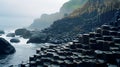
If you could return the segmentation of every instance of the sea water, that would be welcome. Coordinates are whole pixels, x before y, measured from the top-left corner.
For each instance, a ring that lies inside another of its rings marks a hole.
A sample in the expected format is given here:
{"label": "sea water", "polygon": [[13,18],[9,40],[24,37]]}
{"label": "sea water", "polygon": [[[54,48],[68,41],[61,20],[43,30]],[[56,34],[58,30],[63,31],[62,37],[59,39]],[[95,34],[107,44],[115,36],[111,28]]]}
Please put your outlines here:
{"label": "sea water", "polygon": [[[20,43],[10,43],[15,47],[16,51],[14,54],[13,54],[5,56],[1,56],[0,54],[0,67],[7,67],[11,65],[17,65],[23,62],[28,62],[29,56],[31,56],[35,54],[36,53],[36,49],[41,47],[45,45],[51,45],[46,43],[44,44],[26,44],[26,43],[28,39],[25,39],[19,36],[14,37],[20,39]],[[0,36],[1,37],[5,38],[6,40],[10,42],[10,39],[12,39],[12,37],[6,37],[7,32],[8,33],[13,32],[15,31],[7,31],[6,34],[2,35],[3,36]]]}

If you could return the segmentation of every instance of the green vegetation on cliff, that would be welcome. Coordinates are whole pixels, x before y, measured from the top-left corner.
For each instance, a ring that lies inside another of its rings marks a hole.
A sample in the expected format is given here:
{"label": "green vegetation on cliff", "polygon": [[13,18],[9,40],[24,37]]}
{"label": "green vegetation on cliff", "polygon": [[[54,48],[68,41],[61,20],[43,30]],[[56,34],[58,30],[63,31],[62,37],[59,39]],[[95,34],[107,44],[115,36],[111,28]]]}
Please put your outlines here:
{"label": "green vegetation on cliff", "polygon": [[67,2],[61,7],[60,12],[66,13],[70,13],[77,9],[82,7],[88,0],[71,0]]}

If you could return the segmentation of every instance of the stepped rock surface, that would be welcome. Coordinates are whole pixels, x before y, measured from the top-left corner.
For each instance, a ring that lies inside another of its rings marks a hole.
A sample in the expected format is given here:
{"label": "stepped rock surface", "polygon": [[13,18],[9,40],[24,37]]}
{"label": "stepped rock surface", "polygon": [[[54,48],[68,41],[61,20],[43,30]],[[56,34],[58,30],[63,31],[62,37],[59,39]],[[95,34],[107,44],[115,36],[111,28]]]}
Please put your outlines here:
{"label": "stepped rock surface", "polygon": [[[63,45],[54,45],[43,47],[40,48],[36,50],[36,54],[32,56],[29,57],[29,62],[27,63],[21,63],[20,66],[23,67],[108,67],[112,66],[119,67],[120,65],[120,13],[117,17],[117,20],[108,24],[104,24],[97,28],[92,32],[91,32],[84,34],[79,34],[76,38],[76,39],[71,42],[68,43]],[[120,12],[119,10],[118,12]]]}

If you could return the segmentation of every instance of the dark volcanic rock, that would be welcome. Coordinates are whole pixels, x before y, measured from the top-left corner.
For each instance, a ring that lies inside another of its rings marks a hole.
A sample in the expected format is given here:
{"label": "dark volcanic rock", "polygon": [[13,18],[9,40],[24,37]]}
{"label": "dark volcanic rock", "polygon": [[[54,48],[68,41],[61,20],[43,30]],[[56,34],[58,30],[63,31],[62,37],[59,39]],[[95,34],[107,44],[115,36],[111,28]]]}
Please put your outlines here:
{"label": "dark volcanic rock", "polygon": [[48,37],[47,35],[43,33],[38,33],[40,34],[35,34],[31,37],[30,38],[27,42],[28,43],[43,43],[47,42],[49,38]]}
{"label": "dark volcanic rock", "polygon": [[66,42],[63,40],[58,39],[52,38],[54,39],[51,39],[47,42],[54,44],[60,44]]}
{"label": "dark volcanic rock", "polygon": [[19,39],[15,38],[14,38],[10,40],[10,42],[15,43],[19,43],[21,41]]}
{"label": "dark volcanic rock", "polygon": [[10,37],[15,37],[15,33],[9,33],[5,36]]}
{"label": "dark volcanic rock", "polygon": [[27,38],[31,37],[32,33],[28,30],[23,28],[24,29],[19,29],[15,30],[15,34],[18,35],[22,36],[23,38]]}
{"label": "dark volcanic rock", "polygon": [[11,54],[15,52],[15,48],[7,41],[3,38],[0,38],[0,55],[9,54]]}
{"label": "dark volcanic rock", "polygon": [[32,33],[28,30],[26,30],[22,36],[24,38],[30,38],[32,35]]}
{"label": "dark volcanic rock", "polygon": [[17,29],[16,31],[15,29],[15,34],[18,35],[23,35],[24,33],[25,31],[26,33],[26,29]]}

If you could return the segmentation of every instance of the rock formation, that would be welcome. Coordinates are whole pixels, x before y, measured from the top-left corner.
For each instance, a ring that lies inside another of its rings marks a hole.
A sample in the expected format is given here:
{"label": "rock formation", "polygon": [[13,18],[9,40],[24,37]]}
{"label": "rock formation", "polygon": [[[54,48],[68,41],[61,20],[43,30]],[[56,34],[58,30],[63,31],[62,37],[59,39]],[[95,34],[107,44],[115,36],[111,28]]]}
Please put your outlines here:
{"label": "rock formation", "polygon": [[12,43],[19,43],[20,41],[20,40],[16,38],[13,38],[9,41]]}
{"label": "rock formation", "polygon": [[60,11],[49,15],[47,14],[43,14],[40,18],[33,20],[35,21],[31,24],[30,28],[37,29],[41,30],[42,29],[49,27],[53,22],[62,18],[65,17],[76,9],[79,8],[81,8],[86,2],[87,1],[89,0],[71,0],[67,2],[60,8]]}
{"label": "rock formation", "polygon": [[3,38],[0,38],[0,55],[2,55],[11,54],[15,52],[15,48],[7,41]]}

